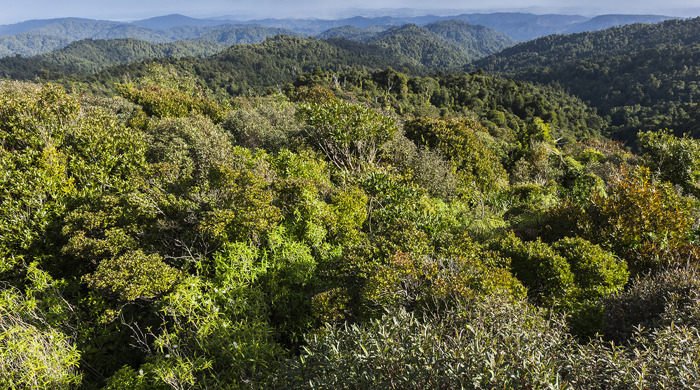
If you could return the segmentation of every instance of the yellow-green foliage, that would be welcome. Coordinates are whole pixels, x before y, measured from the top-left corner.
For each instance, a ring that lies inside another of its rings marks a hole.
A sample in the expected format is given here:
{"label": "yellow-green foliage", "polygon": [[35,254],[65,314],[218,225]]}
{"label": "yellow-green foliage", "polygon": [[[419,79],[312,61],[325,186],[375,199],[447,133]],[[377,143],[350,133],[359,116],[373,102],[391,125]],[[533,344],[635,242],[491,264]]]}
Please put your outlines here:
{"label": "yellow-green foliage", "polygon": [[0,387],[7,389],[72,389],[81,382],[81,376],[78,372],[80,353],[65,334],[48,324],[44,314],[37,307],[38,302],[31,297],[26,297],[14,290],[5,288],[0,290]]}
{"label": "yellow-green foliage", "polygon": [[351,298],[346,289],[338,287],[327,291],[322,292],[313,296],[311,304],[314,318],[319,325],[334,323],[339,323],[347,318]]}
{"label": "yellow-green foliage", "polygon": [[562,304],[569,315],[568,321],[574,334],[584,337],[592,337],[603,330],[605,317],[603,300],[622,290],[628,281],[629,275],[626,262],[615,258],[613,254],[602,249],[597,245],[591,243],[581,238],[564,238],[552,244],[552,249],[559,255],[565,258],[569,265],[576,285],[576,290],[571,300]]}
{"label": "yellow-green foliage", "polygon": [[539,304],[548,305],[565,303],[570,301],[575,292],[575,281],[569,265],[565,258],[554,252],[550,246],[540,241],[530,242],[522,241],[511,233],[496,244],[499,251],[505,256],[511,259],[511,269],[513,273],[528,289],[528,297]]}
{"label": "yellow-green foliage", "polygon": [[469,198],[478,197],[474,191],[478,191],[485,194],[502,189],[507,185],[507,175],[495,152],[490,149],[488,131],[478,122],[472,118],[451,119],[440,119],[418,118],[410,120],[405,123],[405,129],[407,137],[416,143],[438,151],[443,157],[451,161],[461,178],[464,194]]}
{"label": "yellow-green foliage", "polygon": [[386,265],[379,265],[368,282],[363,294],[365,300],[370,303],[370,307],[377,306],[384,309],[405,308],[410,310],[430,306],[437,300],[447,302],[454,300],[460,301],[482,295],[500,295],[518,299],[525,297],[525,287],[505,269],[487,266],[480,261],[478,253],[473,249],[471,253],[453,257],[437,258],[400,252],[391,257]]}
{"label": "yellow-green foliage", "polygon": [[89,195],[96,192],[117,190],[133,185],[132,181],[133,175],[142,173],[146,168],[145,154],[147,147],[145,134],[141,130],[128,127],[118,121],[117,117],[111,112],[101,107],[83,106],[76,124],[67,131],[64,142],[64,148],[71,177],[75,182],[77,188],[81,195]]}
{"label": "yellow-green foliage", "polygon": [[131,84],[117,84],[116,87],[121,96],[134,103],[140,105],[147,114],[159,118],[177,118],[200,114],[208,117],[215,122],[221,122],[225,114],[224,110],[219,104],[204,96],[193,96],[182,92],[153,85],[138,88]]}
{"label": "yellow-green foliage", "polygon": [[644,154],[645,165],[652,171],[657,173],[660,179],[682,186],[684,190],[696,196],[700,195],[700,141],[690,138],[687,134],[681,138],[675,137],[667,131],[660,131],[654,132],[650,131],[638,133],[638,140]]}
{"label": "yellow-green foliage", "polygon": [[511,268],[514,274],[528,289],[528,296],[535,302],[541,305],[555,307],[569,313],[569,323],[574,333],[580,336],[592,336],[603,328],[603,308],[602,299],[620,291],[627,282],[629,274],[626,263],[615,258],[613,254],[581,238],[565,238],[549,245],[540,241],[525,242],[511,234],[501,240],[496,246],[503,255],[511,258]]}
{"label": "yellow-green foliage", "polygon": [[208,191],[200,194],[205,196],[202,200],[208,201],[210,206],[203,216],[200,226],[205,235],[214,240],[228,241],[249,241],[259,243],[269,231],[276,227],[281,217],[280,211],[273,203],[273,194],[270,187],[272,178],[272,171],[264,153],[253,154],[248,150],[236,146],[232,151],[228,164],[216,163],[212,169],[209,178]]}
{"label": "yellow-green foliage", "polygon": [[157,295],[167,291],[175,282],[180,275],[178,271],[167,265],[159,255],[153,254],[147,255],[138,250],[121,255],[113,259],[103,260],[98,266],[95,272],[84,277],[89,287],[116,295],[120,299],[126,301],[134,300],[138,298],[153,298]]}
{"label": "yellow-green foliage", "polygon": [[147,114],[159,118],[177,118],[195,115],[203,115],[209,117],[213,122],[218,123],[222,121],[226,113],[225,109],[219,104],[207,97],[201,87],[199,87],[193,77],[181,74],[172,67],[162,66],[158,64],[151,64],[146,75],[137,81],[137,83],[115,84],[115,89],[121,96],[134,103],[140,105]]}
{"label": "yellow-green foliage", "polygon": [[636,273],[644,272],[666,265],[697,258],[697,248],[692,244],[694,227],[700,212],[696,201],[679,195],[670,183],[654,179],[647,168],[639,167],[632,169],[623,169],[618,176],[613,178],[605,193],[595,193],[587,203],[581,206],[565,202],[551,211],[554,220],[567,221],[572,233],[579,234],[592,242],[600,244],[626,260],[631,270]]}
{"label": "yellow-green foliage", "polygon": [[75,118],[80,107],[76,99],[65,93],[61,87],[48,84],[43,86],[36,84],[1,81],[0,86],[0,137],[3,141],[2,146],[5,150],[14,151],[30,148],[39,150],[46,147],[59,145],[68,127]]}
{"label": "yellow-green foliage", "polygon": [[235,109],[230,112],[222,123],[222,127],[233,136],[234,142],[238,145],[253,149],[261,148],[271,152],[276,152],[284,148],[291,148],[300,136],[302,129],[302,125],[296,117],[296,105],[288,101],[281,94],[273,97],[256,99],[237,99]]}
{"label": "yellow-green foliage", "polygon": [[566,259],[574,276],[575,283],[585,297],[590,298],[606,297],[621,290],[627,282],[629,277],[626,263],[616,258],[612,253],[608,252],[580,237],[562,239],[552,244],[552,249],[558,254]]}
{"label": "yellow-green foliage", "polygon": [[290,231],[300,237],[313,246],[318,248],[325,241],[335,244],[353,242],[360,238],[360,229],[367,216],[366,206],[367,197],[362,190],[354,186],[334,187],[330,180],[330,174],[325,161],[312,153],[304,152],[297,154],[284,149],[275,156],[272,162],[278,175],[275,185],[278,206],[288,218],[286,222]]}
{"label": "yellow-green foliage", "polygon": [[[157,383],[175,388],[238,388],[251,381],[261,383],[273,370],[281,351],[272,338],[272,330],[265,320],[266,312],[262,294],[252,287],[250,276],[237,267],[220,270],[228,275],[221,275],[227,284],[211,283],[192,277],[182,280],[173,292],[164,297],[161,311],[164,321],[159,330],[151,336],[155,337],[153,344],[155,350],[148,363],[143,366],[144,374]],[[240,247],[232,246],[225,250],[235,253]],[[220,261],[229,254],[222,252]],[[244,250],[246,256],[256,254]]]}
{"label": "yellow-green foliage", "polygon": [[379,157],[379,153],[384,145],[396,135],[397,127],[394,119],[383,115],[367,107],[338,100],[331,100],[323,103],[303,103],[299,106],[298,113],[299,118],[306,124],[306,133],[311,143],[322,151],[337,168],[353,172],[357,172],[366,166],[375,162]]}
{"label": "yellow-green foliage", "polygon": [[22,256],[41,237],[42,232],[63,209],[66,198],[75,191],[74,181],[67,172],[67,157],[61,149],[64,137],[77,115],[79,108],[77,101],[68,95],[59,87],[50,85],[42,86],[33,84],[2,81],[0,85],[0,260],[0,273],[14,269]]}

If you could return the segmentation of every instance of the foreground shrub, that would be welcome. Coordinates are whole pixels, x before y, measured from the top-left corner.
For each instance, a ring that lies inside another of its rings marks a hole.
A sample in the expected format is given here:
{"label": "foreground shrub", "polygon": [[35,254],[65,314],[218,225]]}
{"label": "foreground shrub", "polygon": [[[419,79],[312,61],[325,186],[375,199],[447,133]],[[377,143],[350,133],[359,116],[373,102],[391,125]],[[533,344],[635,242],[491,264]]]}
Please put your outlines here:
{"label": "foreground shrub", "polygon": [[448,309],[439,309],[420,317],[400,309],[366,323],[329,327],[307,338],[308,345],[297,358],[287,361],[278,375],[275,384],[277,388],[288,389],[603,389],[686,389],[700,386],[700,335],[695,327],[671,324],[653,331],[638,331],[626,345],[616,345],[597,338],[586,344],[578,344],[568,335],[563,317],[553,316],[522,301],[514,301],[492,296],[479,299],[461,301],[461,305]]}
{"label": "foreground shrub", "polygon": [[34,299],[25,297],[13,289],[2,289],[0,293],[0,388],[7,389],[69,389],[80,383],[81,377],[77,371],[80,354],[67,336],[47,322],[44,314],[37,307],[37,303]]}
{"label": "foreground shrub", "polygon": [[691,326],[696,328],[700,327],[700,270],[695,266],[684,267],[664,270],[656,274],[636,279],[626,290],[611,297],[605,301],[606,322],[604,336],[609,339],[618,342],[624,342],[630,338],[639,327],[650,330],[659,329],[672,324]]}
{"label": "foreground shrub", "polygon": [[552,224],[542,235],[549,237],[566,236],[581,236],[611,251],[626,261],[633,275],[639,275],[671,265],[675,266],[700,257],[695,241],[697,237],[698,204],[696,200],[679,195],[670,183],[656,180],[647,168],[639,167],[635,169],[622,169],[616,177],[611,178],[606,192],[598,192],[585,204],[581,206],[569,201],[564,202],[549,211]]}
{"label": "foreground shrub", "polygon": [[602,249],[597,245],[591,243],[581,238],[565,238],[553,243],[552,248],[556,253],[565,258],[569,265],[577,287],[573,300],[566,309],[569,314],[569,322],[572,332],[578,336],[591,337],[603,329],[604,316],[603,299],[621,290],[627,282],[629,274],[626,263],[615,258],[613,254]]}
{"label": "foreground shrub", "polygon": [[697,328],[671,324],[652,332],[638,331],[631,339],[628,346],[618,346],[609,344],[599,339],[587,345],[578,348],[577,352],[562,357],[562,373],[566,378],[571,388],[576,389],[693,389],[700,388],[700,335]]}
{"label": "foreground shrub", "polygon": [[297,359],[290,360],[278,377],[277,386],[287,389],[309,388],[322,389],[392,388],[415,389],[534,388],[561,388],[562,384],[558,369],[558,358],[569,345],[562,318],[546,319],[539,310],[521,301],[513,301],[496,297],[463,301],[459,308],[439,313],[441,309],[420,318],[403,310],[394,311],[368,323],[333,327],[329,326],[323,331],[307,338],[308,345]]}

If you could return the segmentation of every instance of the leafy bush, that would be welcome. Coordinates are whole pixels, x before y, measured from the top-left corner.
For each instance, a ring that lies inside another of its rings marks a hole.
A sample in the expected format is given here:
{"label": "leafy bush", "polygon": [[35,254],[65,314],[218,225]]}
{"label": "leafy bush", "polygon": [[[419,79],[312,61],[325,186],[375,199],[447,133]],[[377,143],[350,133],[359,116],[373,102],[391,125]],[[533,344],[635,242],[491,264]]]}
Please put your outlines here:
{"label": "leafy bush", "polygon": [[669,265],[676,265],[689,260],[697,259],[700,254],[694,242],[697,238],[695,231],[700,210],[697,201],[680,195],[670,183],[655,180],[648,168],[638,167],[633,169],[624,167],[616,177],[612,177],[606,192],[596,192],[583,206],[567,200],[549,211],[551,225],[544,235],[557,237],[578,235],[611,251],[626,260],[632,274],[640,274]]}
{"label": "leafy bush", "polygon": [[309,336],[300,356],[288,361],[278,376],[275,385],[284,389],[311,388],[315,389],[402,388],[478,389],[483,388],[558,388],[565,384],[559,372],[559,359],[568,348],[569,340],[566,335],[564,321],[560,318],[545,319],[541,312],[521,301],[485,296],[481,298],[461,300],[458,307],[422,316],[401,310],[392,311],[381,318],[354,325],[328,326],[322,331]]}
{"label": "leafy bush", "polygon": [[608,339],[620,342],[625,342],[636,333],[637,327],[653,331],[672,324],[693,327],[700,329],[700,272],[696,265],[687,265],[682,267],[666,269],[654,274],[636,278],[627,289],[605,299],[605,327],[604,336]]}
{"label": "leafy bush", "polygon": [[679,185],[686,191],[696,196],[700,195],[700,141],[691,138],[686,135],[682,138],[675,137],[667,131],[649,132],[638,133],[638,141],[644,154],[645,165],[649,167],[651,171],[657,173],[660,179]]}
{"label": "leafy bush", "polygon": [[574,300],[568,305],[569,317],[568,321],[574,333],[578,336],[592,336],[603,330],[604,313],[602,299],[620,291],[627,283],[629,275],[626,263],[615,258],[613,254],[602,249],[597,245],[591,243],[581,238],[565,238],[552,244],[552,248],[556,253],[565,258],[569,265],[577,288]]}
{"label": "leafy bush", "polygon": [[159,294],[168,291],[180,275],[179,271],[165,264],[160,256],[155,254],[147,255],[138,250],[126,253],[116,258],[100,262],[95,272],[83,278],[90,288],[106,291],[124,301],[134,300],[140,298],[153,298]]}
{"label": "leafy bush", "polygon": [[558,254],[548,245],[540,241],[530,242],[523,241],[511,234],[493,245],[502,255],[511,259],[511,269],[513,273],[528,289],[528,297],[538,304],[549,306],[556,303],[566,305],[572,298],[576,291],[575,280],[569,264],[565,258]]}
{"label": "leafy bush", "polygon": [[0,273],[16,271],[26,255],[30,255],[30,248],[37,249],[45,234],[45,230],[64,210],[68,198],[76,192],[75,184],[67,171],[67,157],[61,147],[65,137],[78,115],[80,107],[75,99],[56,86],[14,82],[0,81],[0,260]]}
{"label": "leafy bush", "polygon": [[410,311],[415,310],[424,311],[430,308],[436,300],[449,303],[453,299],[465,299],[477,296],[495,294],[519,299],[525,297],[525,288],[505,269],[485,265],[481,260],[481,255],[477,246],[473,246],[470,254],[463,251],[460,257],[434,258],[424,255],[414,255],[399,252],[390,258],[388,264],[378,266],[374,274],[368,281],[363,295],[372,308],[380,307],[382,313],[400,308]]}
{"label": "leafy bush", "polygon": [[41,310],[42,303],[30,296],[26,296],[11,288],[1,288],[0,293],[0,387],[15,390],[28,388],[37,389],[70,389],[80,384],[81,376],[78,370],[80,359],[80,353],[69,337],[47,321],[47,314]]}
{"label": "leafy bush", "polygon": [[[135,336],[150,353],[147,363],[141,367],[149,382],[174,388],[207,388],[218,387],[243,388],[251,384],[263,384],[274,370],[276,362],[282,351],[272,338],[272,330],[266,321],[267,310],[261,292],[252,287],[255,278],[265,271],[264,264],[255,263],[256,252],[248,250],[242,245],[231,245],[219,255],[218,279],[229,283],[210,283],[194,277],[182,280],[174,291],[163,299],[161,307],[162,325],[151,333],[134,325],[133,329],[139,329]],[[223,266],[224,262],[233,264]]]}
{"label": "leafy bush", "polygon": [[298,114],[307,126],[305,131],[310,143],[321,150],[338,169],[357,172],[376,161],[383,146],[396,135],[397,131],[395,120],[359,104],[353,104],[338,100],[332,100],[325,103],[303,103],[299,106]]}
{"label": "leafy bush", "polygon": [[495,152],[489,148],[489,138],[488,131],[475,120],[470,118],[454,119],[439,119],[417,118],[405,122],[406,136],[418,145],[422,145],[435,150],[444,158],[452,162],[461,180],[462,190],[467,197],[478,197],[474,190],[484,193],[492,192],[503,188],[506,184],[506,173]]}
{"label": "leafy bush", "polygon": [[652,331],[641,330],[635,333],[625,346],[620,346],[597,339],[588,344],[576,347],[569,355],[561,357],[561,369],[571,388],[592,389],[662,389],[687,389],[700,387],[700,333],[697,328],[672,324]]}
{"label": "leafy bush", "polygon": [[222,123],[222,127],[233,136],[234,142],[238,145],[252,149],[261,148],[273,153],[285,148],[292,148],[293,144],[302,131],[302,127],[295,116],[296,106],[278,96],[271,98],[248,101],[240,100],[235,109],[230,112]]}

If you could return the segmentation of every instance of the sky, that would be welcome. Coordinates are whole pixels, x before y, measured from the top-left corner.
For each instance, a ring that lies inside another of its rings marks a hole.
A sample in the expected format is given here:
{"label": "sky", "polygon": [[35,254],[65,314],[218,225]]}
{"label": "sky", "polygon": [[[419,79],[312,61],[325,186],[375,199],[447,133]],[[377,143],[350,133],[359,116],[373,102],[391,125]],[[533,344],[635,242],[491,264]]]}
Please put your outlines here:
{"label": "sky", "polygon": [[[696,0],[533,0],[527,2],[516,0],[492,0],[488,2],[481,0],[295,0],[124,0],[0,0],[0,24],[9,24],[34,19],[45,19],[65,17],[77,17],[107,20],[130,21],[176,13],[199,18],[224,17],[241,20],[269,17],[282,18],[336,18],[357,15],[370,15],[373,9],[389,15],[397,9],[416,8],[432,14],[450,14],[474,12],[519,11],[537,13],[559,13],[589,15],[613,13],[643,14],[647,13],[690,17],[700,15],[700,2]],[[589,8],[581,8],[581,4]]]}

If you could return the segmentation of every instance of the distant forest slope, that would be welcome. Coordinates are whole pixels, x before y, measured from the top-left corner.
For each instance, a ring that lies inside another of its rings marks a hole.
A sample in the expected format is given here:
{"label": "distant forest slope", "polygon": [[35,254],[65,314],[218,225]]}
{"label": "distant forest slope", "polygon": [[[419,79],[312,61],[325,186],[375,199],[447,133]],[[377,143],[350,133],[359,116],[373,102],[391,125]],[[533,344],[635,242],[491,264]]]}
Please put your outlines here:
{"label": "distant forest slope", "polygon": [[50,52],[66,46],[72,42],[87,39],[103,40],[122,39],[130,38],[153,43],[168,43],[186,40],[202,40],[231,44],[248,43],[259,43],[270,37],[281,34],[292,35],[304,35],[293,30],[255,25],[244,25],[226,24],[198,26],[178,26],[163,30],[154,30],[133,24],[79,19],[57,19],[44,24],[39,21],[27,22],[23,24],[4,26],[0,26],[0,30],[10,33],[14,31],[22,31],[14,35],[0,36],[0,57],[9,56],[30,56]]}
{"label": "distant forest slope", "polygon": [[[208,87],[220,94],[233,95],[264,92],[269,88],[281,88],[301,75],[309,72],[327,70],[336,72],[354,69],[369,71],[394,66],[408,70],[412,73],[428,73],[426,68],[408,63],[401,63],[402,59],[390,50],[357,42],[341,39],[326,40],[310,39],[281,35],[257,44],[234,45],[220,53],[206,58],[185,58],[181,59],[167,58],[152,60],[167,63],[188,73],[193,73],[205,81]],[[70,79],[94,89],[110,90],[114,82],[120,82],[126,77],[138,77],[146,71],[149,61],[145,61],[108,68],[94,75],[74,77]]]}
{"label": "distant forest slope", "polygon": [[31,56],[52,51],[70,44],[71,40],[64,38],[43,35],[31,34],[18,34],[16,35],[0,36],[0,57],[15,56]]}
{"label": "distant forest slope", "polygon": [[480,68],[490,72],[505,74],[518,79],[544,83],[559,84],[591,105],[597,108],[602,115],[609,115],[612,121],[613,130],[619,138],[630,139],[641,129],[671,128],[680,133],[689,132],[700,137],[700,128],[694,118],[698,117],[698,100],[700,96],[700,18],[685,20],[671,20],[656,24],[637,24],[595,32],[566,35],[549,36],[515,46],[473,64],[470,69]]}
{"label": "distant forest slope", "polygon": [[331,29],[319,35],[318,38],[324,39],[339,38],[373,44],[383,47],[390,48],[416,59],[422,58],[421,63],[432,68],[449,68],[460,62],[466,63],[500,51],[518,42],[504,34],[483,26],[471,25],[459,20],[449,20],[429,24],[422,27],[414,24],[388,28],[380,26],[372,26],[364,29],[350,25]]}
{"label": "distant forest slope", "polygon": [[229,44],[207,41],[182,41],[171,43],[153,43],[132,39],[98,40],[87,39],[72,43],[66,47],[53,52],[25,58],[10,57],[0,59],[0,77],[19,79],[50,78],[58,78],[77,73],[93,73],[110,66],[126,64],[153,58],[171,57],[176,58],[202,56],[208,56],[226,49]]}
{"label": "distant forest slope", "polygon": [[[426,75],[437,71],[458,70],[473,60],[474,51],[465,49],[472,43],[466,39],[465,27],[473,28],[459,21],[456,28],[436,25],[442,34],[452,34],[462,40],[462,44],[444,37],[425,28],[414,25],[396,27],[378,34],[367,43],[336,38],[325,40],[280,35],[257,44],[239,44],[208,58],[192,58],[173,62],[186,69],[196,68],[200,74],[206,74],[212,89],[231,94],[246,93],[250,91],[261,92],[270,87],[279,87],[292,82],[300,75],[318,70],[339,72],[354,69],[369,71],[393,67],[411,74]],[[102,80],[106,85],[128,74],[138,73],[144,65],[136,62],[150,58],[177,57],[205,57],[223,49],[222,43],[184,41],[166,44],[156,44],[134,40],[91,41],[87,40],[75,43],[64,49],[52,53],[30,58],[7,58],[0,60],[0,76],[29,80],[39,79],[54,80],[73,75],[75,79],[113,65],[126,65],[113,69],[109,69],[92,79]],[[496,38],[492,42],[510,42],[501,35],[501,41]]]}
{"label": "distant forest slope", "polygon": [[455,44],[467,53],[469,57],[476,59],[484,57],[501,51],[508,47],[515,45],[517,41],[505,34],[484,26],[469,24],[460,20],[449,20],[447,21],[432,23],[425,26],[426,29],[442,37],[448,41]]}

